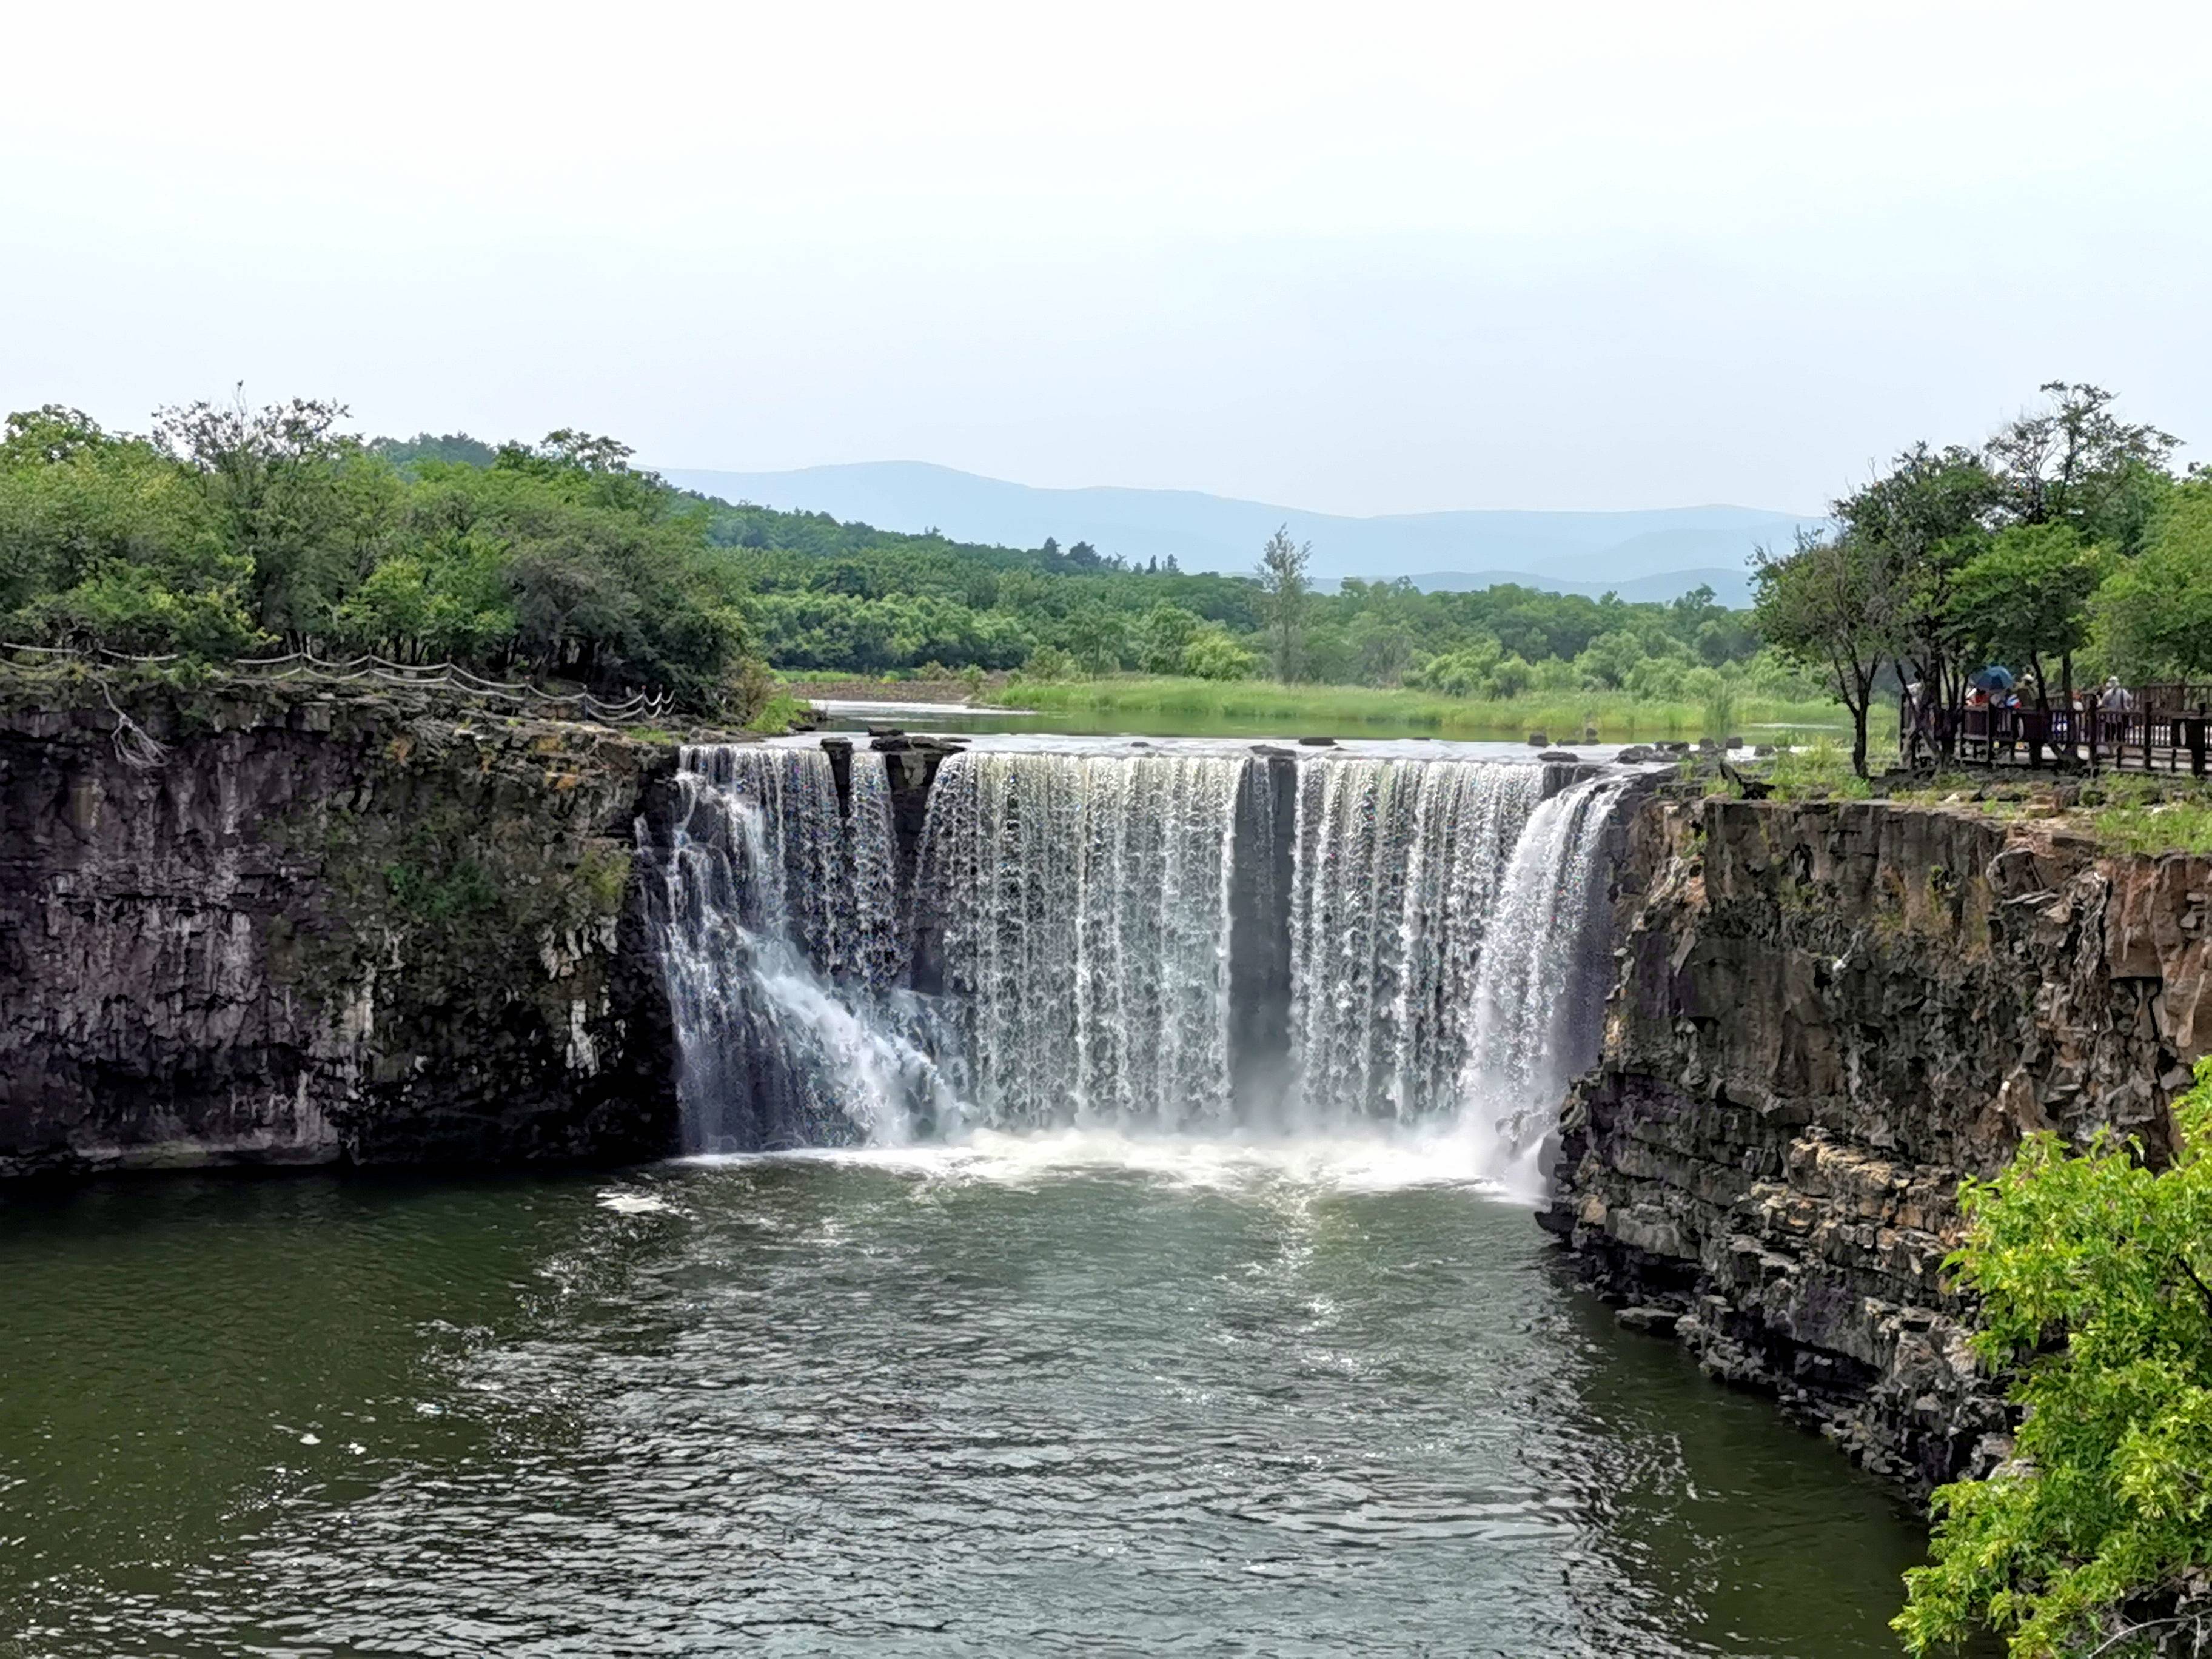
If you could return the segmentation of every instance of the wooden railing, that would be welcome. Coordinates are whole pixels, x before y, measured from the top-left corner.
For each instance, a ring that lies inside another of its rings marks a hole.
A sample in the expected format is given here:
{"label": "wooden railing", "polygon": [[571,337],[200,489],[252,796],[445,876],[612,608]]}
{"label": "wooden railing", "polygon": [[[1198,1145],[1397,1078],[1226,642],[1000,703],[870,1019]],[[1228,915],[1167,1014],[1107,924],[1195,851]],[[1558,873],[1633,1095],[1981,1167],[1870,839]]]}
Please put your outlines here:
{"label": "wooden railing", "polygon": [[2179,708],[2156,695],[2184,688],[2146,687],[2131,690],[2136,707],[2079,709],[1971,706],[1960,710],[1913,710],[1908,702],[1900,702],[1901,745],[1908,763],[1943,753],[1947,732],[1950,755],[1960,763],[2023,766],[2034,769],[2064,760],[2099,769],[2208,775],[2208,748],[2212,748],[2212,711]]}

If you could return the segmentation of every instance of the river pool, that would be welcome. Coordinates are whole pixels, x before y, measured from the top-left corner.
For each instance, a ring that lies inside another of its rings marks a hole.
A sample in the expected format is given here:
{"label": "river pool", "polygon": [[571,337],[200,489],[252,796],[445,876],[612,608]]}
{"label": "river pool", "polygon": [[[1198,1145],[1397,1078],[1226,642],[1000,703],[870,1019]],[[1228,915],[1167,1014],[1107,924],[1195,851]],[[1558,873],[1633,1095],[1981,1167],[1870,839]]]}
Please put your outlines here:
{"label": "river pool", "polygon": [[1628,1333],[1571,1283],[1527,1209],[1459,1180],[1420,1147],[1364,1138],[1239,1143],[1068,1133],[979,1136],[960,1146],[672,1164],[620,1175],[445,1181],[167,1176],[0,1195],[0,1651],[15,1656],[867,1654],[1851,1656],[1894,1652],[1884,1624],[1924,1540],[1909,1510],[1763,1401],[1714,1386],[1670,1343]]}

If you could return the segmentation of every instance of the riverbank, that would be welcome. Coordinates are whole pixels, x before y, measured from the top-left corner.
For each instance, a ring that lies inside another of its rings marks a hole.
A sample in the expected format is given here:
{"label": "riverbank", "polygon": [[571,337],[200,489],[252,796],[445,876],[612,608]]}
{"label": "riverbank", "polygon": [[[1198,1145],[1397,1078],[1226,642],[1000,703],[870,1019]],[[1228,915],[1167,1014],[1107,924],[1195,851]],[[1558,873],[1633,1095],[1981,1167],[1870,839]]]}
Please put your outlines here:
{"label": "riverbank", "polygon": [[1152,720],[1177,732],[1200,729],[1209,722],[1242,732],[1254,722],[1269,723],[1276,730],[1340,736],[1407,731],[1454,737],[1522,739],[1536,732],[1559,742],[1593,741],[1617,743],[1798,731],[1849,731],[1840,708],[1829,702],[1742,698],[1729,712],[1729,732],[1708,733],[1709,712],[1698,702],[1644,700],[1625,692],[1529,693],[1512,699],[1461,698],[1406,689],[1151,678],[1117,677],[1081,681],[1011,681],[997,696],[1045,715]]}

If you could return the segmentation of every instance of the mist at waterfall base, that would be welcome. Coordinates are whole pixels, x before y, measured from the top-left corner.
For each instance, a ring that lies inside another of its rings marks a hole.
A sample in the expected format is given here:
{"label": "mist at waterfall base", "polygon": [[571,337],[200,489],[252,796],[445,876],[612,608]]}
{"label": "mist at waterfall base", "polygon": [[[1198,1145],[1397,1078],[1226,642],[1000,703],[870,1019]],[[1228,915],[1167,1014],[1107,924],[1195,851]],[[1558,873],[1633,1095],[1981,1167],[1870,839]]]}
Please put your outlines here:
{"label": "mist at waterfall base", "polygon": [[658,932],[679,1038],[687,1149],[713,1152],[957,1142],[980,1131],[1080,1131],[1260,1142],[1290,1137],[1394,1141],[1433,1173],[1534,1198],[1559,1097],[1594,1053],[1602,975],[1601,850],[1624,777],[1449,752],[1291,754],[1236,745],[1069,743],[988,744],[945,759],[902,881],[885,755],[861,749],[838,768],[814,744],[687,749],[665,845],[647,844],[663,891]]}

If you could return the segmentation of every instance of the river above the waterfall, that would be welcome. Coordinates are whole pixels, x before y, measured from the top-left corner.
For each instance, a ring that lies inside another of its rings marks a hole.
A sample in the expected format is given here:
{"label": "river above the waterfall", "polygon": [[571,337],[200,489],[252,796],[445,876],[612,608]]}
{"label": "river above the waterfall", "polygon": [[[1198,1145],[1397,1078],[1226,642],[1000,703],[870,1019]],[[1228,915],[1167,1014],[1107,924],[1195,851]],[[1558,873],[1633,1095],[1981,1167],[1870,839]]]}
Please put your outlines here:
{"label": "river above the waterfall", "polygon": [[1567,1282],[1528,1211],[1454,1176],[1449,1140],[1376,1133],[1328,1139],[1221,1140],[979,1133],[957,1144],[702,1160],[605,1176],[427,1181],[167,1177],[0,1197],[0,1653],[28,1656],[1167,1655],[1856,1656],[1893,1651],[1882,1624],[1923,1540],[1903,1507],[1762,1401],[1713,1386],[1669,1343],[1630,1334]]}

